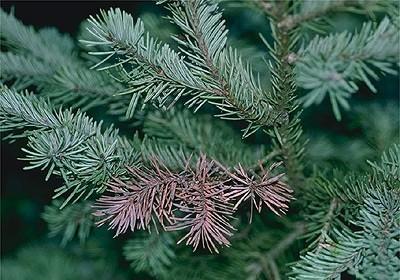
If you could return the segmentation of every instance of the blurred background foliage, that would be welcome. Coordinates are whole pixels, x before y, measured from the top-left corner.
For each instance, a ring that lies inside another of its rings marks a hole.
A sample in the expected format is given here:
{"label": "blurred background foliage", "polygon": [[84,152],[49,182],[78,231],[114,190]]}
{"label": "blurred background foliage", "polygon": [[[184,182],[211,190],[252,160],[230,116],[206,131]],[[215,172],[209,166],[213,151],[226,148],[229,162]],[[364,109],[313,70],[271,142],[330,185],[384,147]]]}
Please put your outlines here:
{"label": "blurred background foliage", "polygon": [[[48,230],[42,214],[46,205],[50,204],[54,186],[59,186],[60,182],[53,178],[44,183],[44,174],[37,170],[27,171],[22,170],[24,163],[16,159],[24,156],[20,148],[26,144],[24,139],[12,145],[1,141],[1,255],[3,260],[1,276],[5,279],[33,279],[31,275],[41,275],[42,279],[76,279],[77,274],[80,279],[150,279],[155,276],[140,272],[140,263],[132,263],[136,273],[128,269],[129,264],[123,256],[122,244],[128,238],[123,236],[113,240],[111,234],[103,228],[94,230],[88,241],[84,245],[75,240],[63,249],[59,247],[62,237],[48,238]],[[337,121],[332,113],[330,102],[325,99],[319,106],[312,106],[304,110],[302,117],[305,134],[310,140],[307,149],[307,156],[306,160],[322,166],[345,170],[364,170],[366,160],[374,160],[392,143],[399,140],[399,76],[387,75],[374,84],[380,94],[373,93],[366,85],[360,84],[360,89],[350,100],[352,110],[342,112],[342,121]],[[1,7],[8,12],[14,8],[16,17],[27,25],[32,25],[37,28],[52,26],[77,38],[85,29],[80,25],[89,15],[110,7],[119,7],[131,13],[136,17],[141,16],[153,35],[173,45],[170,35],[175,31],[173,26],[160,17],[166,13],[151,1],[95,1],[71,2],[1,1]],[[243,56],[250,60],[256,71],[263,74],[262,82],[269,86],[269,74],[267,65],[264,60],[268,58],[266,50],[258,35],[259,32],[270,41],[270,31],[268,22],[262,14],[235,1],[222,1],[225,8],[224,13],[229,30],[229,43],[241,49]],[[335,31],[352,30],[360,27],[364,16],[345,13],[335,13],[326,29]],[[264,216],[253,221],[246,246],[265,247],[266,251],[280,236],[267,235],[263,240],[251,240],[251,231],[261,230],[267,226],[279,226],[275,219],[268,219]],[[90,111],[91,115],[112,123],[112,117],[103,115],[102,110],[97,108]],[[207,265],[207,254],[201,258],[197,258],[193,264],[186,264],[189,271],[195,266]],[[256,134],[249,139],[253,143],[265,142],[265,134]],[[236,275],[214,275],[226,279],[243,279]],[[128,124],[121,126],[122,130],[133,131],[132,127]],[[233,246],[232,251],[240,255],[243,251]],[[257,275],[259,267],[247,267]],[[293,261],[298,256],[280,256]],[[243,255],[235,265],[242,265]],[[183,248],[188,255],[191,249]],[[250,254],[245,258],[257,258]],[[31,255],[35,256],[33,265]],[[127,255],[127,259],[136,257]],[[184,275],[184,271],[175,272]],[[128,244],[134,248],[135,243]],[[246,252],[252,251],[246,248]]]}

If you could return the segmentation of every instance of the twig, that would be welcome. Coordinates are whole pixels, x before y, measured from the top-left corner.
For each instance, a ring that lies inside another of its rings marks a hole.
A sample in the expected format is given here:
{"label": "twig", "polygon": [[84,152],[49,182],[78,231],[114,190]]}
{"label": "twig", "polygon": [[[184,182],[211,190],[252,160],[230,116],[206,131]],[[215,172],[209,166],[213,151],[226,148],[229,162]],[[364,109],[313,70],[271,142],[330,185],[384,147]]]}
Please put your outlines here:
{"label": "twig", "polygon": [[294,230],[290,233],[275,246],[268,251],[265,255],[260,255],[259,257],[262,268],[265,274],[268,275],[271,273],[274,280],[280,280],[280,274],[275,262],[275,259],[280,255],[301,235],[305,232],[305,223],[297,223]]}
{"label": "twig", "polygon": [[269,250],[266,256],[271,259],[275,259],[284,251],[301,235],[305,232],[305,224],[303,223],[297,223],[294,230],[290,233],[275,246]]}
{"label": "twig", "polygon": [[332,223],[331,223],[333,219],[335,214],[334,213],[337,208],[339,204],[339,202],[337,198],[333,198],[330,203],[329,209],[328,212],[325,217],[325,221],[324,225],[321,230],[321,233],[319,237],[316,241],[317,246],[316,253],[318,253],[325,244],[324,243],[328,237],[327,232],[328,232],[330,228]]}
{"label": "twig", "polygon": [[298,26],[304,22],[309,21],[322,16],[331,11],[339,8],[344,6],[350,2],[354,2],[352,1],[340,0],[335,0],[337,1],[333,1],[328,5],[304,14],[299,14],[287,16],[287,17],[278,23],[278,27],[282,28],[286,30],[290,30]]}
{"label": "twig", "polygon": [[[288,31],[293,29],[305,22],[310,21],[323,16],[328,13],[346,7],[360,5],[358,1],[352,0],[334,0],[329,5],[320,7],[320,8],[307,13],[301,14],[290,15],[286,17],[278,23],[278,27],[282,28]],[[366,2],[366,6],[369,3],[375,3],[380,1],[375,0],[371,0]]]}

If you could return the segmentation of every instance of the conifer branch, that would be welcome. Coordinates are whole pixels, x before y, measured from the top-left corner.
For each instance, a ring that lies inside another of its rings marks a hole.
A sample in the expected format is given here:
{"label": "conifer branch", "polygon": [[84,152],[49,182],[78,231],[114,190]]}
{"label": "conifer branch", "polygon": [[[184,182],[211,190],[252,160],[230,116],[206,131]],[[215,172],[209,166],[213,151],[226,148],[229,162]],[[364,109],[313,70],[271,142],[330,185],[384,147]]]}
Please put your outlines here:
{"label": "conifer branch", "polygon": [[[305,201],[314,201],[309,207],[310,215],[306,214],[309,219],[305,236],[312,236],[319,235],[306,250],[305,254],[293,269],[295,279],[306,279],[311,276],[320,279],[324,279],[335,276],[344,271],[354,275],[378,275],[384,279],[389,279],[400,270],[399,266],[395,264],[398,258],[393,256],[399,249],[396,234],[392,235],[388,232],[399,231],[400,227],[399,221],[400,203],[398,192],[399,180],[389,175],[390,173],[371,172],[366,175],[350,175],[342,182],[331,182],[327,179],[317,181],[317,185],[307,194]],[[385,162],[387,157],[384,153],[381,162],[375,165],[379,165]],[[325,213],[320,209],[325,208],[330,200],[330,206]],[[400,168],[394,164],[394,169],[397,173]],[[390,254],[392,261],[387,259]],[[316,247],[311,245],[318,243]]]}
{"label": "conifer branch", "polygon": [[116,98],[114,94],[121,90],[121,86],[114,82],[107,81],[105,74],[94,71],[87,70],[83,65],[77,64],[73,66],[64,66],[60,65],[54,66],[30,56],[15,54],[11,52],[0,52],[0,62],[3,65],[0,78],[4,82],[10,82],[13,88],[20,89],[24,89],[32,85],[36,87],[36,89],[42,96],[49,97],[54,105],[62,106],[67,104],[74,108],[79,108],[84,111],[86,111],[94,107],[103,106],[108,107],[110,114],[125,116],[129,100],[124,96]]}
{"label": "conifer branch", "polygon": [[297,223],[293,231],[288,234],[282,239],[265,254],[259,254],[258,258],[262,265],[265,275],[268,276],[272,274],[272,279],[276,280],[281,279],[280,274],[275,262],[277,258],[293,244],[293,242],[297,240],[305,231],[305,227],[303,223]]}
{"label": "conifer branch", "polygon": [[[254,3],[271,19],[272,45],[263,38],[272,58],[270,63],[272,88],[267,91],[252,68],[237,51],[227,45],[228,29],[218,6],[210,0],[160,0],[170,10],[170,22],[182,32],[167,39],[169,29],[162,26],[161,34],[173,47],[155,39],[146,32],[143,22],[118,9],[112,9],[90,18],[84,41],[93,56],[88,59],[98,71],[86,68],[89,63],[78,57],[72,40],[52,29],[35,29],[24,25],[11,14],[0,13],[3,25],[0,34],[2,46],[0,80],[13,88],[0,87],[0,131],[8,134],[4,139],[27,138],[24,160],[29,162],[26,168],[46,170],[45,180],[57,175],[65,184],[56,190],[54,197],[65,196],[46,208],[43,218],[48,222],[51,235],[61,235],[62,245],[76,236],[83,242],[92,230],[93,225],[105,225],[117,235],[140,230],[155,231],[151,236],[138,233],[124,245],[123,254],[137,273],[162,279],[193,278],[209,279],[282,278],[283,266],[292,261],[292,279],[336,279],[344,273],[360,278],[394,279],[400,272],[400,194],[400,144],[393,145],[375,162],[379,152],[397,140],[397,108],[363,105],[352,118],[351,132],[364,132],[364,139],[351,140],[342,135],[313,133],[312,137],[323,139],[305,161],[300,106],[318,102],[329,94],[336,116],[340,116],[339,105],[346,108],[349,96],[358,89],[356,83],[362,81],[372,90],[379,73],[397,74],[399,29],[398,5],[391,0],[301,1],[259,0]],[[309,29],[322,27],[330,12],[339,11],[377,13],[376,22],[365,23],[358,31],[316,36],[308,41]],[[135,117],[133,138],[128,140],[112,127],[107,128],[77,110],[87,110],[98,106],[124,117]],[[204,115],[215,114],[220,118],[248,124],[242,132],[245,137],[261,129],[273,138],[267,139],[258,133],[243,143],[231,125]],[[172,249],[177,231],[185,231],[177,240],[196,249],[203,248],[217,254],[221,247],[227,247],[219,255],[193,254],[186,248]],[[294,198],[292,187],[296,190],[297,207],[288,219],[282,218]],[[49,100],[16,91],[28,87]],[[296,98],[297,85],[309,91],[303,99]],[[253,215],[254,208],[259,212],[265,207],[268,215]],[[252,13],[250,23],[265,21]],[[195,115],[180,105],[202,111]],[[236,228],[241,230],[241,236],[232,237]],[[252,227],[242,225],[249,216]],[[155,109],[143,110],[147,104],[155,105]],[[362,157],[370,159],[363,165],[358,162]],[[295,242],[300,234],[305,242]],[[353,170],[347,176],[344,168]],[[154,22],[149,29],[159,28]],[[346,146],[339,154],[338,146]],[[359,175],[357,168],[367,171]],[[271,145],[272,153],[265,152]]]}
{"label": "conifer branch", "polygon": [[198,156],[197,154],[193,154],[193,152],[185,146],[181,144],[176,144],[153,137],[149,136],[140,141],[138,137],[134,147],[141,151],[141,159],[143,163],[148,164],[152,162],[156,158],[160,160],[164,165],[170,169],[175,171],[179,171],[185,168],[187,158],[191,156],[196,159]]}
{"label": "conifer branch", "polygon": [[6,47],[17,54],[23,54],[31,56],[36,59],[43,61],[48,64],[53,66],[66,65],[70,65],[76,62],[76,57],[73,53],[73,43],[70,37],[65,35],[61,35],[57,30],[49,28],[47,29],[43,29],[39,32],[36,32],[33,27],[24,26],[22,22],[16,19],[13,14],[8,14],[0,8],[0,16],[2,19],[2,26],[0,34],[2,46]]}
{"label": "conifer branch", "polygon": [[116,236],[127,231],[130,227],[131,232],[137,229],[147,229],[152,221],[154,215],[156,215],[161,224],[164,225],[164,219],[170,222],[172,211],[173,202],[177,186],[186,180],[188,175],[183,172],[176,174],[173,173],[164,166],[160,166],[161,162],[153,158],[150,168],[145,167],[137,168],[127,168],[132,179],[126,182],[116,178],[109,184],[109,191],[114,195],[105,195],[99,198],[95,206],[97,210],[94,215],[104,218],[97,223],[101,226],[110,220],[109,224],[111,229],[117,229]]}
{"label": "conifer branch", "polygon": [[[117,280],[125,279],[124,273],[121,273],[115,262],[113,253],[105,250],[105,248],[97,247],[96,253],[101,253],[98,255],[93,255],[94,252],[86,252],[76,247],[68,248],[62,248],[58,247],[53,244],[41,241],[27,246],[17,250],[16,256],[5,259],[2,263],[2,278],[23,280],[32,279],[61,279],[65,278],[85,280],[95,279],[104,280],[112,279]],[[98,239],[94,243],[98,247]]]}
{"label": "conifer branch", "polygon": [[279,22],[278,26],[285,29],[289,31],[298,27],[304,23],[309,22],[322,17],[326,16],[332,12],[345,10],[350,9],[353,11],[365,12],[366,13],[379,12],[383,10],[388,10],[393,7],[390,2],[392,1],[368,0],[364,1],[360,0],[328,0],[321,2],[316,2],[312,0],[306,0],[299,4],[300,8],[298,13],[289,15]]}
{"label": "conifer branch", "polygon": [[0,52],[0,62],[2,66],[1,76],[0,77],[2,82],[12,81],[14,78],[13,86],[18,89],[23,89],[33,84],[37,84],[46,79],[53,74],[53,70],[46,64],[36,58],[28,57],[24,55],[16,54],[9,52]]}
{"label": "conifer branch", "polygon": [[[280,181],[281,177],[285,174],[281,174],[274,176],[270,175],[271,171],[281,164],[280,163],[272,165],[268,170],[263,170],[262,174],[259,178],[246,172],[240,164],[231,172],[225,169],[226,174],[231,177],[233,183],[230,189],[230,197],[232,198],[239,197],[240,198],[233,208],[236,209],[243,202],[250,199],[252,208],[255,207],[258,212],[261,212],[262,203],[265,203],[268,208],[276,214],[279,215],[287,210],[287,206],[286,203],[292,198],[287,188],[286,184]],[[257,201],[257,196],[261,200]],[[252,217],[251,215],[250,220],[251,222]],[[252,215],[253,210],[251,212]]]}
{"label": "conifer branch", "polygon": [[[80,40],[89,46],[105,46],[110,50],[103,52],[92,52],[93,55],[107,56],[93,67],[100,70],[111,69],[116,71],[119,79],[129,85],[129,89],[125,92],[132,94],[131,104],[128,111],[133,113],[140,98],[145,103],[152,101],[157,101],[159,106],[169,106],[175,103],[184,93],[185,95],[203,92],[206,87],[204,83],[197,77],[192,74],[188,67],[190,67],[183,59],[180,54],[172,50],[168,45],[164,45],[158,42],[148,34],[145,34],[144,26],[140,18],[135,24],[132,17],[128,14],[118,9],[106,12],[102,11],[100,16],[96,18],[92,17],[89,21],[91,25],[88,31],[94,36],[94,40]],[[117,57],[117,62],[112,64],[107,64],[113,57]]]}
{"label": "conifer branch", "polygon": [[339,34],[332,34],[324,38],[317,36],[304,48],[300,49],[295,57],[296,65],[297,82],[299,86],[310,91],[302,99],[306,107],[314,103],[319,103],[328,95],[330,99],[335,116],[340,120],[341,116],[339,108],[349,109],[349,104],[347,100],[351,95],[358,90],[357,82],[361,81],[365,83],[371,91],[376,92],[376,90],[371,79],[378,79],[377,69],[384,74],[397,74],[397,69],[393,66],[400,61],[400,57],[398,52],[400,37],[400,33],[398,27],[394,24],[392,20],[387,17],[382,20],[378,26],[374,27],[372,22],[365,23],[357,33],[353,34],[347,32],[343,32]]}
{"label": "conifer branch", "polygon": [[327,240],[329,241],[329,232],[332,228],[332,222],[335,217],[335,213],[339,203],[337,198],[333,198],[330,203],[328,211],[324,219],[325,221],[324,225],[320,231],[320,235],[309,247],[313,246],[315,244],[317,249],[316,252],[318,253],[320,249],[327,245],[326,244]]}
{"label": "conifer branch", "polygon": [[136,134],[134,138],[135,142],[134,145],[136,149],[140,151],[141,161],[146,165],[150,165],[154,158],[158,158],[165,166],[174,171],[179,171],[185,168],[185,162],[187,158],[191,156],[191,151],[183,145],[179,144],[170,143],[154,137],[148,137],[147,135],[142,139]]}
{"label": "conifer branch", "polygon": [[129,100],[124,96],[117,97],[113,96],[122,90],[121,85],[111,79],[107,79],[108,75],[87,69],[86,65],[76,56],[72,40],[68,36],[59,34],[55,29],[41,29],[37,31],[29,26],[25,26],[12,15],[1,10],[3,26],[0,33],[3,45],[7,51],[0,52],[0,60],[2,67],[0,79],[10,84],[19,91],[33,85],[41,95],[51,98],[53,105],[63,106],[67,105],[73,108],[79,108],[85,111],[94,107],[103,106],[108,107],[110,114],[126,116]]}
{"label": "conifer branch", "polygon": [[76,203],[72,205],[67,205],[64,209],[60,210],[62,204],[62,200],[54,200],[50,206],[46,206],[42,218],[47,222],[51,237],[62,235],[61,244],[65,246],[69,242],[77,235],[80,242],[82,243],[86,241],[95,223],[92,213],[92,202],[86,201]]}
{"label": "conifer branch", "polygon": [[264,43],[269,47],[271,54],[275,61],[275,65],[271,65],[272,77],[274,108],[276,111],[281,112],[281,116],[285,121],[280,125],[275,127],[268,132],[274,137],[274,144],[286,169],[286,173],[289,179],[289,184],[294,187],[302,185],[303,178],[302,171],[302,161],[305,144],[301,138],[302,132],[299,116],[298,107],[295,103],[296,95],[295,96],[296,86],[294,76],[294,67],[291,60],[293,54],[292,49],[297,41],[295,32],[290,32],[278,26],[278,22],[287,16],[288,5],[285,1],[275,2],[276,7],[272,10],[276,12],[271,14],[272,20],[271,24],[275,41],[274,46],[270,46],[264,39]]}
{"label": "conifer branch", "polygon": [[[194,154],[203,153],[227,166],[233,167],[239,162],[246,167],[251,166],[254,170],[259,167],[256,161],[264,155],[266,148],[262,145],[247,145],[243,143],[235,132],[224,122],[217,120],[213,120],[211,116],[202,114],[194,114],[185,109],[177,110],[172,109],[166,112],[152,112],[147,115],[144,122],[144,132],[150,137],[155,137],[161,141],[182,145],[186,147],[188,151],[196,152]],[[263,159],[264,162],[269,162],[272,156],[268,156]]]}
{"label": "conifer branch", "polygon": [[318,249],[314,252],[309,252],[303,257],[301,261],[294,266],[293,271],[295,275],[295,279],[308,279],[311,277],[318,279],[332,279],[338,276],[343,272],[347,270],[350,274],[356,275],[361,277],[365,276],[384,279],[390,279],[400,271],[399,258],[396,254],[400,251],[398,241],[400,226],[399,222],[400,202],[397,190],[385,190],[381,193],[373,191],[365,197],[362,208],[360,209],[357,220],[353,221],[354,225],[362,228],[362,230],[354,233],[348,232],[339,232],[338,228],[333,231],[337,241],[331,241]]}
{"label": "conifer branch", "polygon": [[105,184],[111,176],[125,173],[124,165],[136,163],[138,155],[129,141],[117,135],[118,131],[111,128],[105,130],[97,123],[82,113],[74,113],[70,110],[54,110],[48,102],[28,94],[19,94],[3,86],[0,95],[0,116],[1,132],[11,131],[16,132],[21,129],[26,129],[20,134],[15,134],[8,136],[13,138],[28,136],[28,149],[23,149],[28,155],[23,159],[29,161],[30,165],[25,169],[39,168],[43,170],[47,169],[46,181],[53,174],[64,178],[65,185],[55,190],[57,197],[65,193],[70,192],[62,206],[63,207],[71,200],[76,200],[82,197],[88,197],[95,192],[102,192],[105,188]]}
{"label": "conifer branch", "polygon": [[182,213],[182,216],[177,216],[173,218],[173,224],[166,229],[169,230],[179,230],[188,228],[189,232],[177,242],[186,241],[186,245],[192,245],[195,249],[201,244],[203,248],[207,248],[209,251],[218,253],[217,245],[230,246],[228,238],[232,235],[231,231],[235,228],[228,222],[232,217],[233,211],[232,206],[229,202],[229,197],[226,193],[227,187],[224,180],[220,178],[213,177],[214,173],[218,171],[213,162],[207,162],[206,158],[202,157],[197,163],[196,169],[193,175],[193,183],[189,184],[182,189],[176,196],[178,203],[177,210]]}
{"label": "conifer branch", "polygon": [[348,234],[344,234],[336,233],[340,236],[338,242],[333,242],[325,247],[318,253],[309,252],[306,256],[302,257],[302,262],[292,268],[296,276],[290,279],[308,279],[311,275],[317,279],[334,279],[340,275],[340,274],[348,269],[357,265],[361,259],[362,249],[361,251],[362,245],[358,238]]}
{"label": "conifer branch", "polygon": [[353,108],[355,113],[354,119],[363,131],[363,134],[367,140],[369,145],[380,155],[390,147],[394,143],[398,142],[398,137],[400,133],[400,120],[398,116],[399,109],[398,102],[388,102],[385,104],[372,104],[368,106],[360,105]]}
{"label": "conifer branch", "polygon": [[374,176],[382,176],[385,181],[389,184],[393,185],[393,187],[398,187],[400,184],[400,144],[398,143],[393,145],[384,152],[383,153],[379,162],[375,162],[367,161],[369,165],[373,168],[373,170],[376,175]]}
{"label": "conifer branch", "polygon": [[206,0],[184,0],[177,3],[173,2],[168,7],[172,14],[171,20],[185,32],[185,39],[176,38],[177,42],[184,46],[182,50],[196,67],[195,70],[199,76],[204,77],[207,83],[212,83],[213,91],[215,95],[223,97],[221,100],[212,100],[211,103],[216,105],[222,112],[219,116],[229,119],[239,118],[248,121],[250,125],[245,129],[244,137],[249,135],[254,132],[260,127],[269,126],[280,122],[275,113],[271,110],[270,101],[267,94],[261,89],[260,85],[252,75],[252,70],[250,66],[243,63],[236,50],[227,47],[226,44],[228,30],[225,27],[225,22],[222,18],[222,14],[218,10],[218,6],[209,4]]}
{"label": "conifer branch", "polygon": [[[318,7],[313,9],[308,9],[304,12],[298,14],[290,15],[286,17],[278,23],[278,27],[283,28],[286,30],[290,30],[295,28],[305,22],[324,16],[328,13],[335,10],[347,6],[354,1],[343,0],[339,0],[329,1],[330,0],[319,3],[321,4]],[[305,3],[301,6],[306,5]],[[308,1],[303,1],[306,3]]]}
{"label": "conifer branch", "polygon": [[128,168],[130,177],[126,180],[116,178],[109,183],[110,193],[99,198],[95,206],[97,210],[95,214],[100,217],[99,226],[109,222],[109,227],[117,230],[116,236],[129,230],[144,229],[149,228],[151,220],[156,220],[167,230],[175,231],[189,228],[189,232],[177,243],[186,240],[186,245],[192,245],[195,249],[200,245],[207,248],[211,251],[218,252],[217,245],[230,246],[229,238],[232,234],[233,227],[229,222],[234,212],[243,201],[250,199],[259,212],[263,202],[268,208],[278,215],[285,213],[287,209],[287,204],[292,198],[290,189],[280,179],[283,175],[272,176],[270,172],[275,166],[273,166],[259,178],[250,177],[243,168],[230,172],[220,164],[209,160],[203,155],[196,161],[196,167],[192,168],[188,158],[185,170],[178,172],[173,172],[157,159],[153,159],[149,168],[143,167]]}
{"label": "conifer branch", "polygon": [[[133,112],[139,100],[143,99],[143,103],[152,102],[157,102],[159,106],[170,106],[183,96],[188,96],[189,100],[184,103],[190,107],[195,107],[195,111],[208,102],[218,107],[222,112],[218,117],[235,120],[237,119],[249,121],[249,125],[244,132],[245,137],[264,126],[269,126],[280,122],[268,101],[259,84],[252,75],[250,66],[243,63],[236,50],[225,48],[226,31],[220,14],[216,14],[217,10],[217,5],[208,5],[206,1],[184,2],[184,10],[173,2],[169,7],[173,14],[172,19],[186,34],[185,40],[175,39],[184,46],[181,50],[187,56],[190,61],[185,60],[181,54],[174,51],[167,45],[158,42],[145,32],[142,22],[139,20],[135,23],[130,15],[117,9],[104,12],[96,18],[90,18],[91,26],[90,31],[95,39],[81,41],[91,46],[107,46],[111,51],[99,52],[93,52],[94,55],[107,56],[94,67],[101,69],[114,69],[121,81],[125,81],[131,87],[125,92],[133,94],[129,111]],[[125,34],[126,30],[120,28],[129,22],[130,35]],[[115,56],[118,62],[111,64],[105,64]],[[205,23],[210,17],[212,21]]]}
{"label": "conifer branch", "polygon": [[144,271],[155,277],[162,279],[168,279],[169,268],[173,263],[176,257],[173,246],[174,244],[173,235],[164,232],[159,234],[153,233],[131,239],[123,246],[123,253],[125,257],[130,263],[131,267],[140,272]]}
{"label": "conifer branch", "polygon": [[84,112],[92,108],[103,106],[107,108],[109,114],[120,116],[122,120],[129,118],[127,111],[128,109],[129,99],[124,96],[116,96],[118,92],[122,90],[122,86],[114,81],[109,80],[107,75],[86,68],[81,66],[75,67],[63,67],[58,69],[50,79],[43,83],[44,87],[40,94],[50,98],[53,104],[68,104],[72,108],[78,108]]}

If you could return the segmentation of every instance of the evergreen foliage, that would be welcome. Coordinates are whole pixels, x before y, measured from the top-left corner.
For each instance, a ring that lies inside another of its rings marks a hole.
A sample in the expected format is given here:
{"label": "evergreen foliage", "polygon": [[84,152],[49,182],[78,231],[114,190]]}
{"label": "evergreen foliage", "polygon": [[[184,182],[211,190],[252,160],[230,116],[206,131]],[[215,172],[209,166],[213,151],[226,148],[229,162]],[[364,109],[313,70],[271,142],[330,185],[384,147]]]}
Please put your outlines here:
{"label": "evergreen foliage", "polygon": [[[262,145],[255,146],[245,145],[231,128],[218,121],[214,120],[208,115],[193,114],[186,110],[174,110],[172,109],[164,113],[157,111],[149,113],[144,120],[144,132],[150,137],[154,137],[164,142],[184,145],[188,151],[197,151],[205,153],[211,157],[229,166],[233,166],[239,162],[244,165],[250,167],[257,165],[259,160],[263,160],[266,154],[266,148]],[[208,141],[213,138],[212,142]]]}
{"label": "evergreen foliage", "polygon": [[6,52],[1,51],[0,60],[2,64],[1,82],[11,81],[14,88],[21,89],[31,86],[35,86],[40,94],[52,98],[52,104],[57,106],[66,105],[83,110],[102,105],[107,106],[110,113],[121,116],[125,116],[127,105],[123,97],[117,98],[112,97],[122,88],[119,84],[96,71],[91,71],[77,55],[73,40],[68,36],[59,34],[55,29],[44,29],[36,31],[31,27],[26,27],[14,17],[1,10],[2,25],[1,32],[1,38],[2,46],[6,46]]}
{"label": "evergreen foliage", "polygon": [[349,109],[348,97],[359,89],[356,82],[361,81],[365,83],[371,91],[376,92],[377,91],[370,78],[379,79],[376,72],[381,73],[396,74],[397,68],[394,64],[399,61],[399,57],[398,42],[400,38],[397,26],[389,18],[385,17],[375,28],[372,22],[365,23],[357,33],[353,34],[346,31],[339,34],[332,34],[324,38],[318,36],[308,43],[306,47],[298,52],[296,67],[298,85],[309,91],[303,98],[305,107],[315,103],[319,103],[328,95],[332,104],[333,110],[337,119],[341,118],[339,106],[345,109]]}
{"label": "evergreen foliage", "polygon": [[[399,111],[398,99],[378,103],[370,100],[384,99],[383,93],[360,102],[358,96],[362,83],[374,94],[382,89],[376,82],[388,73],[394,81],[400,61],[400,24],[398,3],[389,0],[279,1],[272,0],[234,1],[239,5],[253,8],[270,22],[269,26],[258,26],[260,47],[234,48],[228,39],[229,15],[235,12],[231,2],[204,0],[162,0],[158,4],[166,8],[168,25],[149,12],[138,19],[118,8],[101,11],[82,24],[79,43],[53,29],[27,27],[13,15],[1,10],[0,130],[3,139],[11,142],[25,140],[25,169],[45,170],[45,180],[55,176],[63,184],[55,189],[52,204],[46,207],[42,216],[49,226],[50,236],[58,236],[65,248],[63,252],[48,246],[24,249],[15,260],[5,261],[2,277],[13,279],[30,279],[37,277],[56,279],[124,279],[124,275],[114,273],[114,266],[89,258],[89,271],[79,256],[67,257],[68,246],[77,238],[84,249],[98,230],[96,226],[108,225],[115,236],[125,234],[116,241],[118,252],[130,265],[133,277],[164,279],[339,279],[345,274],[358,279],[395,279],[400,273],[400,176]],[[335,16],[342,13],[366,21],[357,26],[338,31],[334,26]],[[314,120],[327,115],[323,102],[329,96],[335,123],[330,127]],[[250,64],[247,53],[261,53],[264,59]],[[322,109],[307,108],[312,104],[318,104]],[[115,116],[98,115],[99,110]],[[341,119],[344,132],[337,128]],[[185,231],[180,237],[175,231]],[[31,262],[32,254],[39,257]]]}
{"label": "evergreen foliage", "polygon": [[173,249],[174,240],[170,234],[162,233],[159,236],[156,232],[141,238],[137,237],[128,241],[124,247],[124,254],[127,260],[130,261],[131,265],[135,270],[148,272],[152,275],[160,278],[168,275],[168,269],[172,264],[172,262],[175,257],[175,253]]}
{"label": "evergreen foliage", "polygon": [[62,201],[58,200],[54,200],[52,204],[46,207],[42,216],[47,223],[49,227],[50,236],[62,235],[61,244],[65,245],[72,240],[76,235],[82,244],[86,241],[94,224],[94,217],[92,214],[91,202],[87,201],[79,202],[68,206],[61,210]]}
{"label": "evergreen foliage", "polygon": [[111,279],[121,280],[126,278],[120,273],[116,272],[116,268],[112,264],[106,260],[101,260],[79,253],[67,252],[51,245],[32,245],[17,252],[17,254],[15,258],[5,260],[2,264],[1,276],[5,279],[18,279],[23,280],[44,278],[45,279],[52,279],[67,280],[80,279],[87,280],[95,278],[104,280]]}
{"label": "evergreen foliage", "polygon": [[[64,179],[65,184],[55,190],[57,197],[68,192],[70,193],[61,207],[65,206],[69,200],[77,201],[82,196],[87,198],[94,192],[102,192],[108,179],[114,175],[121,175],[126,172],[124,166],[134,164],[138,156],[131,141],[123,137],[118,136],[118,131],[112,128],[102,131],[101,123],[97,123],[83,113],[74,113],[70,110],[57,110],[52,108],[50,103],[38,98],[31,94],[19,94],[8,88],[2,86],[1,103],[1,132],[14,131],[8,137],[13,138],[28,137],[28,149],[23,149],[27,155],[23,160],[29,161],[28,169],[39,168],[43,170],[47,169],[46,181],[53,174],[60,176]],[[27,129],[21,132],[23,128]]]}

